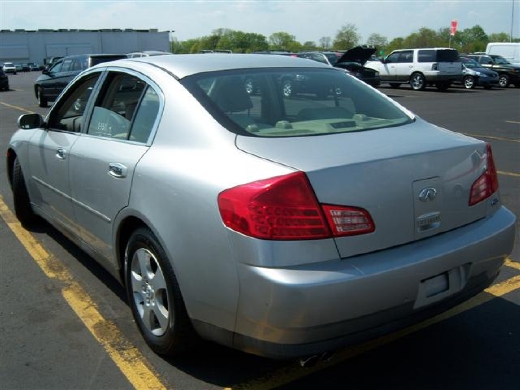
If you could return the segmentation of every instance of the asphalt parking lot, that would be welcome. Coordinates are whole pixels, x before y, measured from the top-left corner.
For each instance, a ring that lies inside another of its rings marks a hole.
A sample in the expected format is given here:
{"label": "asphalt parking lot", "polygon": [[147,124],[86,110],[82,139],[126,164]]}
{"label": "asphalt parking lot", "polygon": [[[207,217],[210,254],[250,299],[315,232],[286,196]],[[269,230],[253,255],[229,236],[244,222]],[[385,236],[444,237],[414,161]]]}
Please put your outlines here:
{"label": "asphalt parking lot", "polygon": [[[478,296],[442,315],[399,332],[393,333],[370,342],[339,351],[330,359],[305,369],[293,361],[275,361],[245,354],[212,344],[205,343],[194,353],[181,359],[163,359],[152,353],[142,340],[133,321],[122,287],[95,263],[58,232],[46,225],[29,233],[19,226],[12,214],[13,203],[3,162],[0,168],[0,263],[2,267],[0,282],[4,298],[0,307],[0,381],[3,389],[143,389],[147,388],[190,389],[312,389],[320,388],[387,389],[517,389],[520,363],[520,245],[518,237],[515,247],[494,285]],[[379,90],[433,124],[491,142],[498,171],[502,202],[520,217],[520,88],[465,90],[458,86],[443,93],[433,88],[418,93],[405,86],[396,90],[383,86]],[[47,109],[39,108],[31,88],[38,72],[10,75],[10,91],[0,93],[0,147],[3,151],[16,127],[17,116],[28,112],[46,113]]]}

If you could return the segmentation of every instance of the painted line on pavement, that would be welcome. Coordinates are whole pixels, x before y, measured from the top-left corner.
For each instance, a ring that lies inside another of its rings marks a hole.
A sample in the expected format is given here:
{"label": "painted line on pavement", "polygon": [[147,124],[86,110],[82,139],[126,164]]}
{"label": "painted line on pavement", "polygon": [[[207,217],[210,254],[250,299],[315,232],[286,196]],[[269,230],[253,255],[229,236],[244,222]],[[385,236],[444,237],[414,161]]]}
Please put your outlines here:
{"label": "painted line on pavement", "polygon": [[[307,368],[302,368],[298,363],[294,363],[268,373],[263,376],[250,381],[234,385],[222,390],[264,390],[273,389],[301,379],[307,376],[342,363],[349,359],[353,358],[385,345],[462,313],[509,293],[520,289],[520,274],[509,279],[489,287],[479,294],[465,302],[445,312],[410,327],[401,330],[375,339],[362,344],[346,348],[336,353],[331,360],[318,363],[314,366]],[[505,265],[516,269],[520,269],[517,263],[507,259]]]}
{"label": "painted line on pavement", "polygon": [[498,174],[501,175],[516,177],[520,177],[520,174],[519,173],[507,172],[501,171],[497,171]]}
{"label": "painted line on pavement", "polygon": [[13,105],[4,102],[0,102],[0,104],[1,104],[7,107],[11,108],[27,113],[31,114],[35,112],[25,109],[25,108]]}
{"label": "painted line on pavement", "polygon": [[9,209],[0,194],[0,215],[8,226],[48,278],[59,280],[62,285],[62,295],[90,332],[103,347],[111,358],[135,389],[166,389],[145,358],[122,334],[113,322],[106,320],[99,312],[96,305],[84,289],[75,281],[73,276],[59,260],[46,251],[44,247],[38,243],[31,233],[24,229],[14,215]]}

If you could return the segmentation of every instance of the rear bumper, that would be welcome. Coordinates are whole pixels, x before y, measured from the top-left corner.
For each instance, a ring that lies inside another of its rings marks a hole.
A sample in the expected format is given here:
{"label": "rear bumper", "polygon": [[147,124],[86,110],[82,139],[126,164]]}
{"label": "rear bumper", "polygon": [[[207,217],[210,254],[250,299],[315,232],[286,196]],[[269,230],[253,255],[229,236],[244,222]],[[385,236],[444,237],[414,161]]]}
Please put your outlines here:
{"label": "rear bumper", "polygon": [[410,244],[371,254],[317,264],[284,269],[266,268],[239,264],[241,287],[240,300],[233,346],[238,349],[274,358],[293,358],[335,349],[366,340],[432,316],[469,298],[486,288],[496,277],[502,264],[513,247],[516,217],[504,207],[491,217],[453,231]]}

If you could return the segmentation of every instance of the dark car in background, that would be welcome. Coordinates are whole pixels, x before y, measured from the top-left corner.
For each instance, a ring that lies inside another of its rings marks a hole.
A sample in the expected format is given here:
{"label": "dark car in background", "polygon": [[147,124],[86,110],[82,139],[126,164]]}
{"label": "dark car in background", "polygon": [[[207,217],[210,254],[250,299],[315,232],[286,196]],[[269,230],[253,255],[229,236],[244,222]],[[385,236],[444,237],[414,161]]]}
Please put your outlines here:
{"label": "dark car in background", "polygon": [[375,87],[380,85],[381,80],[378,71],[365,67],[364,65],[374,54],[377,48],[366,46],[358,46],[344,52],[327,51],[319,52],[314,51],[308,52],[302,52],[295,54],[301,58],[305,58],[328,64],[335,67],[343,69],[352,75],[360,79],[370,85]]}
{"label": "dark car in background", "polygon": [[485,68],[473,59],[469,57],[465,56],[460,56],[463,68],[462,71],[462,78],[460,81],[466,89],[471,89],[477,86],[481,86],[486,89],[490,89],[494,86],[497,86],[499,82],[499,77],[498,73],[490,69]]}
{"label": "dark car in background", "polygon": [[364,66],[367,61],[370,60],[376,51],[376,47],[364,46],[358,46],[346,51],[341,55],[333,66],[339,68],[346,70],[347,72],[368,84],[374,87],[380,86],[381,78],[378,71]]}
{"label": "dark car in background", "polygon": [[1,67],[0,68],[0,90],[4,91],[8,91],[9,89],[9,80],[7,74],[5,73]]}
{"label": "dark car in background", "polygon": [[49,101],[54,101],[60,94],[70,81],[81,72],[86,69],[97,64],[110,61],[127,58],[127,54],[83,54],[64,57],[58,60],[48,69],[44,69],[41,76],[36,79],[34,86],[34,91],[40,107],[47,107]]}
{"label": "dark car in background", "polygon": [[499,74],[499,86],[503,88],[507,88],[511,84],[515,84],[515,87],[520,87],[520,66],[514,65],[508,62],[506,59],[499,55],[474,54],[470,54],[466,57],[472,58],[485,68],[493,70]]}

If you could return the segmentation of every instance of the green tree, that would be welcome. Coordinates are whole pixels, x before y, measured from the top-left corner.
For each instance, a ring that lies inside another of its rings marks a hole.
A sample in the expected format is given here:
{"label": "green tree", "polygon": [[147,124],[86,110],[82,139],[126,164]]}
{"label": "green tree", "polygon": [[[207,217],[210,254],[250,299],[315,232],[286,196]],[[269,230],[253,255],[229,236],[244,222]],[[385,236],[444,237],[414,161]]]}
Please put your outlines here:
{"label": "green tree", "polygon": [[360,40],[360,36],[357,30],[357,27],[353,24],[347,24],[340,29],[337,33],[335,38],[333,42],[333,48],[336,50],[347,50],[358,45]]}
{"label": "green tree", "polygon": [[311,51],[318,50],[318,48],[315,43],[316,42],[310,41],[305,41],[302,46],[302,50],[307,51]]}
{"label": "green tree", "polygon": [[388,39],[385,37],[377,33],[372,33],[367,40],[366,44],[372,46],[373,46],[377,49],[375,54],[380,56],[380,52],[385,52],[388,45]]}
{"label": "green tree", "polygon": [[327,50],[331,49],[332,41],[333,40],[329,37],[322,37],[319,39],[319,43],[322,50]]}
{"label": "green tree", "polygon": [[271,50],[290,50],[290,46],[296,42],[295,36],[285,32],[276,32],[269,36],[269,45]]}
{"label": "green tree", "polygon": [[489,35],[488,38],[488,42],[509,42],[510,40],[510,35],[504,32],[500,33],[494,33]]}

